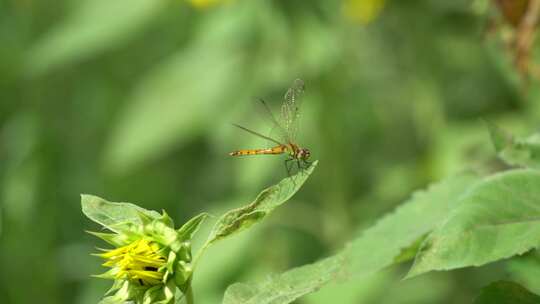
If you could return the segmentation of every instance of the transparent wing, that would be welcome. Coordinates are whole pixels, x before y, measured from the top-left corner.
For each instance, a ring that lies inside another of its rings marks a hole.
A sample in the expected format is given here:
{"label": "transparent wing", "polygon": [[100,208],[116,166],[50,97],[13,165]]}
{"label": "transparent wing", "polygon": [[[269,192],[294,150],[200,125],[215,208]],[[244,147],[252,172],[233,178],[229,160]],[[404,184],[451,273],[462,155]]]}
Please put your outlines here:
{"label": "transparent wing", "polygon": [[275,139],[250,129],[237,124],[232,123],[234,124],[232,125],[256,136],[278,145],[281,145],[284,144]]}
{"label": "transparent wing", "polygon": [[300,79],[295,79],[292,84],[285,94],[283,104],[281,110],[281,121],[282,128],[286,131],[287,137],[287,141],[292,143],[296,143],[296,136],[298,129],[299,120],[300,112],[301,98],[303,94],[305,87],[304,81]]}
{"label": "transparent wing", "polygon": [[268,104],[262,99],[259,99],[260,104],[260,108],[261,108],[265,118],[270,126],[269,137],[276,139],[284,143],[288,142],[288,134],[286,129],[282,122],[276,118]]}

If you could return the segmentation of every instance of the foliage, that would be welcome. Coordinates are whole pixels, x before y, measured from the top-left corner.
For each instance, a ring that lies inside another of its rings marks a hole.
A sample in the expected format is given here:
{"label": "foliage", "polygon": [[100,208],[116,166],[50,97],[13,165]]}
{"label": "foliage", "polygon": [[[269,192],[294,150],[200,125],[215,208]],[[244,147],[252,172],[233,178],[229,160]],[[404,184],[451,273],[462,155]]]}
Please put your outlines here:
{"label": "foliage", "polygon": [[[144,202],[144,210],[164,210],[175,223],[185,223],[180,232],[192,241],[194,253],[202,249],[214,227],[231,228],[257,220],[245,233],[235,233],[205,249],[193,280],[198,304],[231,302],[262,298],[278,285],[284,297],[274,301],[294,300],[303,304],[335,302],[342,304],[383,303],[470,303],[488,283],[507,279],[538,295],[537,220],[525,217],[536,213],[537,128],[540,111],[533,27],[519,25],[532,14],[523,11],[525,1],[493,1],[355,1],[246,1],[146,1],[4,1],[0,3],[0,168],[1,303],[95,303],[108,288],[107,281],[90,279],[88,275],[103,271],[97,258],[90,256],[96,241],[84,232],[89,224],[81,219],[77,193],[92,193],[115,200]],[[271,132],[252,104],[261,97],[274,109],[279,108],[284,88],[295,78],[304,78],[306,87],[298,144],[308,148],[321,164],[285,207],[277,200],[267,209],[253,211],[238,204],[251,201],[264,185],[275,184],[286,174],[280,157],[229,158],[226,153],[243,147],[265,148],[266,143],[238,133],[230,123],[245,124],[267,135]],[[95,197],[84,197],[99,210],[138,222],[137,207],[128,204],[104,205]],[[240,217],[219,226],[204,213],[224,214],[233,209]],[[93,234],[123,247],[122,240],[100,231]],[[481,119],[488,121],[494,152]],[[109,218],[96,215],[101,223],[110,226]],[[151,211],[151,220],[165,216]],[[402,281],[408,270],[415,277]],[[476,177],[461,173],[474,170]],[[426,189],[411,196],[415,189]]]}
{"label": "foliage", "polygon": [[[534,170],[512,170],[485,178],[475,183],[472,176],[459,176],[434,186],[422,193],[418,193],[393,214],[386,217],[371,228],[340,253],[316,263],[297,268],[255,284],[235,284],[228,289],[223,302],[228,304],[245,303],[264,303],[283,304],[290,303],[299,297],[315,291],[334,280],[348,279],[372,274],[390,265],[397,258],[401,261],[400,251],[411,245],[424,234],[429,233],[418,249],[413,266],[406,277],[409,278],[433,270],[448,270],[469,266],[476,266],[522,254],[536,248],[540,243],[540,225],[538,221],[540,215],[536,214],[540,208],[540,193],[536,193],[540,186],[540,173]],[[481,295],[478,301],[485,298],[497,287],[493,287]],[[508,291],[510,300],[513,296],[512,292]],[[502,286],[503,293],[507,286]]]}
{"label": "foliage", "polygon": [[222,239],[226,238],[248,228],[261,220],[272,212],[276,208],[290,199],[294,194],[303,184],[316,167],[319,161],[314,161],[307,169],[299,172],[295,175],[288,177],[277,184],[262,191],[253,202],[246,206],[229,211],[220,217],[211,231],[207,241],[203,247],[203,249]]}
{"label": "foliage", "polygon": [[475,299],[474,304],[531,304],[540,303],[540,296],[533,294],[518,284],[506,281],[497,281],[483,288],[479,296]]}
{"label": "foliage", "polygon": [[[203,213],[192,218],[175,231],[173,220],[163,211],[162,215],[154,211],[150,211],[130,203],[113,203],[92,195],[81,195],[82,212],[89,218],[114,233],[89,232],[116,247],[98,255],[107,260],[102,266],[112,267],[109,271],[96,277],[115,280],[113,286],[106,294],[115,292],[113,296],[106,296],[100,303],[106,304],[132,302],[143,304],[156,303],[174,303],[185,297],[188,304],[194,303],[191,280],[197,259],[192,260],[191,247],[192,238],[208,214]],[[213,243],[248,228],[262,219],[280,205],[284,203],[294,195],[317,166],[317,160],[305,170],[284,179],[279,183],[262,191],[252,203],[243,207],[229,211],[219,218],[211,232],[207,241],[197,254],[197,258]],[[181,291],[182,296],[177,296],[176,288]]]}
{"label": "foliage", "polygon": [[[415,193],[411,199],[406,202],[394,212],[386,216],[370,228],[363,232],[361,236],[336,255],[312,264],[293,269],[279,275],[273,276],[262,282],[255,284],[235,284],[228,288],[223,303],[231,304],[246,303],[290,303],[297,298],[304,295],[315,291],[334,280],[356,279],[375,273],[392,264],[394,258],[398,256],[403,249],[437,225],[454,206],[462,192],[466,190],[475,179],[472,175],[465,174],[451,178],[432,186],[428,190]],[[422,217],[423,221],[418,221],[418,217]]]}
{"label": "foliage", "polygon": [[449,270],[461,267],[472,266],[480,266],[484,264],[524,253],[540,245],[540,191],[540,173],[532,170],[515,170],[506,172],[487,178],[464,195],[459,206],[449,215],[442,225],[432,232],[422,245],[418,253],[414,264],[408,276],[414,276],[430,270]]}
{"label": "foliage", "polygon": [[524,138],[516,138],[492,123],[488,123],[488,127],[494,145],[499,157],[510,165],[519,166],[526,166],[538,169],[540,168],[540,134],[536,133]]}

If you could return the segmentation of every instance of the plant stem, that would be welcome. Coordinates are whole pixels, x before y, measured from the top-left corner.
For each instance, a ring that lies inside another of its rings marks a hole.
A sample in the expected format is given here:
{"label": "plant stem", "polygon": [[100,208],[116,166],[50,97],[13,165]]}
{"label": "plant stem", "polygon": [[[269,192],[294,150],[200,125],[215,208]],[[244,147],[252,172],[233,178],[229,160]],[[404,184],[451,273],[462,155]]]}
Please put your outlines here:
{"label": "plant stem", "polygon": [[185,293],[186,300],[186,304],[195,304],[194,299],[192,287],[190,282]]}

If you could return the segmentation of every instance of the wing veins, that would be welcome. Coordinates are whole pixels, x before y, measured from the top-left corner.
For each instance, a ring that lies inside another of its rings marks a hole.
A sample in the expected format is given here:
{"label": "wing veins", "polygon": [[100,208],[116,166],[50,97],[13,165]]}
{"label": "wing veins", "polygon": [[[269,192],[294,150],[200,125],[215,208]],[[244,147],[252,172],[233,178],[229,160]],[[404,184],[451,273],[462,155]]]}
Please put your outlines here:
{"label": "wing veins", "polygon": [[284,121],[284,127],[286,130],[286,134],[288,135],[289,141],[295,141],[298,126],[299,106],[300,108],[301,98],[302,94],[304,93],[305,87],[304,81],[300,79],[295,79],[284,95],[284,102],[282,106],[281,113],[282,120]]}
{"label": "wing veins", "polygon": [[281,133],[282,137],[284,137],[285,140],[288,136],[286,129],[284,127],[276,118],[268,105],[265,100],[260,98],[259,101],[263,106],[263,107],[267,113],[275,127],[277,127]]}
{"label": "wing veins", "polygon": [[261,134],[257,132],[244,127],[240,125],[236,124],[233,123],[234,126],[243,130],[254,135],[262,138],[273,142],[279,145],[284,145],[284,144],[274,139],[267,136]]}

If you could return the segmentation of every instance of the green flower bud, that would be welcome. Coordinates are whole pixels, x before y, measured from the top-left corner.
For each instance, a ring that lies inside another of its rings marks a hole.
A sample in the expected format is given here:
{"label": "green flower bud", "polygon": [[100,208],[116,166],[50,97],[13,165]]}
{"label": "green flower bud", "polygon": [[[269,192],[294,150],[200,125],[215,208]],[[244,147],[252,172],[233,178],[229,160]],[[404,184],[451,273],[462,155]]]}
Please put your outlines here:
{"label": "green flower bud", "polygon": [[[96,197],[88,196],[83,196],[83,210],[88,217],[101,224],[114,233],[88,232],[102,239],[115,248],[109,249],[99,249],[103,252],[94,255],[104,259],[103,266],[110,268],[107,272],[94,277],[114,280],[114,284],[103,299],[101,304],[132,302],[138,304],[165,303],[174,303],[177,290],[184,291],[190,287],[193,270],[191,248],[191,238],[201,222],[208,215],[200,215],[186,223],[182,228],[175,230],[173,221],[164,211],[161,215],[152,211],[148,211],[134,205],[125,203],[110,203]],[[89,200],[85,206],[85,199]]]}

